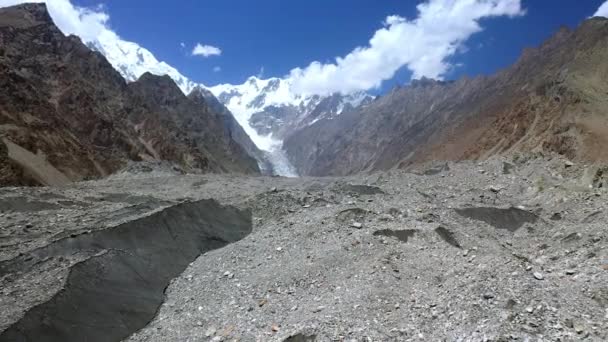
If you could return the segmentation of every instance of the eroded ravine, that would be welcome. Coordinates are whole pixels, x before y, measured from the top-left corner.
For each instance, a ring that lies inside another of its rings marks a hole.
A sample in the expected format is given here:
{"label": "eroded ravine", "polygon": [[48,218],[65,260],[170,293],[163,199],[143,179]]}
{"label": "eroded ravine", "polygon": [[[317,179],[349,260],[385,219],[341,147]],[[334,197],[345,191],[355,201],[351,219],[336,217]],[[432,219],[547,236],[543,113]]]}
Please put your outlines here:
{"label": "eroded ravine", "polygon": [[27,311],[24,316],[0,335],[0,341],[120,341],[146,325],[155,315],[164,298],[164,291],[171,280],[183,272],[188,265],[203,253],[242,239],[250,233],[252,228],[250,212],[223,206],[212,200],[203,200],[197,202],[183,203],[134,221],[113,228],[63,239],[27,254],[0,264],[0,275],[5,276],[27,271],[39,263],[79,256],[83,260],[72,265],[64,287],[49,300]]}

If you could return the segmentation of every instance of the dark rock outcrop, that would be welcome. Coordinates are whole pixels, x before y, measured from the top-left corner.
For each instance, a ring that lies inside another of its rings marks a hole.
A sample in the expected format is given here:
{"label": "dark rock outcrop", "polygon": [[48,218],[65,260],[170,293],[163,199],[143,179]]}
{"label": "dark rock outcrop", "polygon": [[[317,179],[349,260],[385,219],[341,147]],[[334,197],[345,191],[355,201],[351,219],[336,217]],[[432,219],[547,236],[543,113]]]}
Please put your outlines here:
{"label": "dark rock outcrop", "polygon": [[242,146],[232,137],[231,130],[224,117],[231,114],[214,110],[203,101],[194,101],[190,98],[185,96],[169,76],[158,76],[145,72],[137,81],[128,84],[129,89],[139,98],[143,100],[144,104],[155,112],[162,122],[171,122],[178,128],[178,132],[184,132],[195,145],[198,150],[203,151],[210,161],[219,168],[219,171],[228,172],[234,172],[255,173],[259,172],[256,160],[248,154]]}
{"label": "dark rock outcrop", "polygon": [[272,166],[263,151],[259,149],[247,134],[228,109],[208,90],[201,87],[196,87],[188,96],[189,99],[202,106],[207,107],[222,121],[225,134],[240,145],[250,157],[255,158],[263,174],[270,174],[272,170]]}

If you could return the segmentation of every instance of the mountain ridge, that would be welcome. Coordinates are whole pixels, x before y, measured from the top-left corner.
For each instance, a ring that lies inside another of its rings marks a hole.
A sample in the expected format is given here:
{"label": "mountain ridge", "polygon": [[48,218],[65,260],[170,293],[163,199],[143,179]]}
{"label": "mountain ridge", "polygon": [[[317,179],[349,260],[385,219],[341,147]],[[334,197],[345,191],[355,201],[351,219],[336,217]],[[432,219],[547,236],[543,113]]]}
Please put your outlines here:
{"label": "mountain ridge", "polygon": [[[123,167],[127,161],[154,161],[163,160],[176,163],[188,171],[224,172],[228,170],[249,173],[259,173],[257,163],[227,135],[227,128],[217,116],[207,116],[215,130],[203,129],[206,145],[197,144],[195,132],[184,131],[184,122],[179,115],[167,115],[171,105],[161,108],[155,107],[148,94],[133,92],[133,83],[128,84],[100,52],[91,51],[76,35],[67,37],[55,26],[44,4],[24,4],[0,9],[0,74],[0,136],[3,146],[0,150],[3,171],[0,183],[4,185],[60,185],[66,182],[103,177]],[[160,77],[164,87],[170,90],[182,106],[191,101],[180,92],[172,79]],[[188,110],[209,112],[209,108],[188,103]],[[209,153],[208,148],[215,148],[213,155]],[[186,110],[178,114],[189,115]]]}
{"label": "mountain ridge", "polygon": [[[344,109],[351,110],[360,105],[369,103],[374,98],[365,92],[357,92],[350,94],[312,95],[303,95],[292,93],[292,80],[278,78],[260,79],[254,76],[248,78],[246,82],[240,85],[224,84],[207,88],[225,105],[230,109],[241,122],[246,121],[250,127],[249,133],[257,138],[265,149],[270,148],[273,139],[280,141],[307,124],[322,117],[331,117],[341,114]],[[270,142],[266,137],[271,137]]]}
{"label": "mountain ridge", "polygon": [[383,170],[441,159],[448,160],[483,159],[495,155],[523,152],[558,153],[572,159],[581,159],[593,161],[608,160],[608,155],[599,147],[606,143],[607,123],[608,63],[608,19],[593,18],[585,21],[575,31],[563,28],[537,48],[526,49],[514,65],[493,75],[462,79],[452,82],[426,80],[414,82],[410,86],[397,88],[366,107],[341,116],[333,121],[323,120],[301,130],[286,140],[284,145],[292,162],[303,175],[342,175],[365,171]]}
{"label": "mountain ridge", "polygon": [[[276,121],[276,117],[265,110],[276,108],[283,110],[290,110],[296,112],[294,120],[301,121],[324,99],[341,95],[336,94],[324,95],[303,95],[294,93],[291,89],[291,79],[274,77],[265,79],[251,76],[241,84],[221,84],[210,86],[192,81],[166,62],[160,61],[148,50],[132,42],[100,36],[96,40],[87,42],[89,47],[103,54],[119,73],[129,82],[133,82],[146,72],[161,76],[166,74],[173,79],[186,96],[198,88],[207,89],[207,98],[212,94],[230,111],[258,147],[267,151],[271,151],[280,147],[282,139],[288,134],[281,133],[282,127],[268,131],[251,126],[250,120],[253,115],[264,116]],[[332,110],[333,115],[341,113],[344,107],[356,107],[362,102],[369,102],[373,97],[361,91],[350,94],[343,95],[344,99]],[[296,128],[287,129],[290,133]],[[275,132],[273,136],[268,135]]]}

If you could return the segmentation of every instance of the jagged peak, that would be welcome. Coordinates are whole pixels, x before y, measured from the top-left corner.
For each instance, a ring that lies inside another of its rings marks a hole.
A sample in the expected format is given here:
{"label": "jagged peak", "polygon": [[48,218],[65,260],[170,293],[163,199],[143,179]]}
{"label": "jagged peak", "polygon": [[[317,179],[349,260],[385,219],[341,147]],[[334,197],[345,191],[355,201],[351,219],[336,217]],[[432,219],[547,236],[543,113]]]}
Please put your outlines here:
{"label": "jagged peak", "polygon": [[143,89],[149,89],[146,91],[156,94],[164,93],[173,97],[185,97],[185,94],[181,90],[176,83],[170,76],[166,75],[157,75],[149,72],[145,72],[136,81],[131,83],[132,85],[137,86],[143,87]]}
{"label": "jagged peak", "polygon": [[246,83],[253,85],[257,85],[260,80],[260,79],[255,76],[251,76],[247,79]]}
{"label": "jagged peak", "polygon": [[143,81],[147,81],[164,82],[162,83],[169,82],[175,84],[175,82],[169,75],[163,74],[165,75],[160,75],[152,73],[153,72],[145,71],[137,80],[137,82]]}
{"label": "jagged peak", "polygon": [[604,24],[608,23],[608,17],[600,16],[594,16],[583,21],[581,25],[585,25],[587,23],[604,23]]}
{"label": "jagged peak", "polygon": [[605,29],[608,25],[608,18],[596,16],[597,17],[592,17],[585,20],[584,20],[574,32],[582,32],[586,33],[590,30],[594,30]]}
{"label": "jagged peak", "polygon": [[0,12],[11,11],[22,11],[30,13],[36,16],[40,16],[40,19],[47,19],[52,22],[46,3],[42,2],[33,2],[31,3],[23,3],[11,6],[0,8]]}

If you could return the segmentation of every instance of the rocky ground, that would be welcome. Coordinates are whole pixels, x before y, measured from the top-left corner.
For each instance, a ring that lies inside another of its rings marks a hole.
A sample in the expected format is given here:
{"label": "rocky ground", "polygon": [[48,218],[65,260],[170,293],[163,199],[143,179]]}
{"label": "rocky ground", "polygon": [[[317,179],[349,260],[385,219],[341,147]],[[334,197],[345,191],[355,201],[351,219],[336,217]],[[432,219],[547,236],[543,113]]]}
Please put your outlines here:
{"label": "rocky ground", "polygon": [[[169,168],[159,173],[136,167],[101,181],[84,182],[61,188],[5,188],[0,190],[0,331],[0,342],[17,336],[23,340],[45,341],[44,335],[28,335],[28,331],[69,331],[69,321],[55,322],[65,309],[98,311],[101,302],[122,318],[137,316],[139,323],[126,320],[102,328],[132,341],[606,341],[608,337],[608,263],[607,196],[603,168],[570,163],[560,158],[507,160],[495,159],[480,163],[468,162],[428,165],[413,171],[394,171],[342,178],[285,178],[202,175],[183,175]],[[85,277],[109,272],[129,264],[136,270],[172,269],[152,283],[142,272],[140,282],[124,281],[127,271],[114,275],[124,290],[153,283],[159,286],[140,295],[158,298],[158,302],[146,302],[152,311],[148,316],[128,314],[144,310],[138,307],[121,307],[109,292],[103,297],[82,296],[80,290],[100,284]],[[180,258],[179,273],[167,266],[168,252],[190,256],[178,243],[190,244],[204,255]],[[159,225],[171,236],[150,248],[151,233]],[[198,224],[216,229],[204,237],[186,235]],[[107,340],[107,336],[88,336],[86,329],[72,324],[82,340]],[[169,285],[159,295],[160,278]],[[124,255],[136,255],[142,258],[125,261]],[[226,237],[237,227],[242,234]],[[199,239],[209,245],[193,246]]]}

